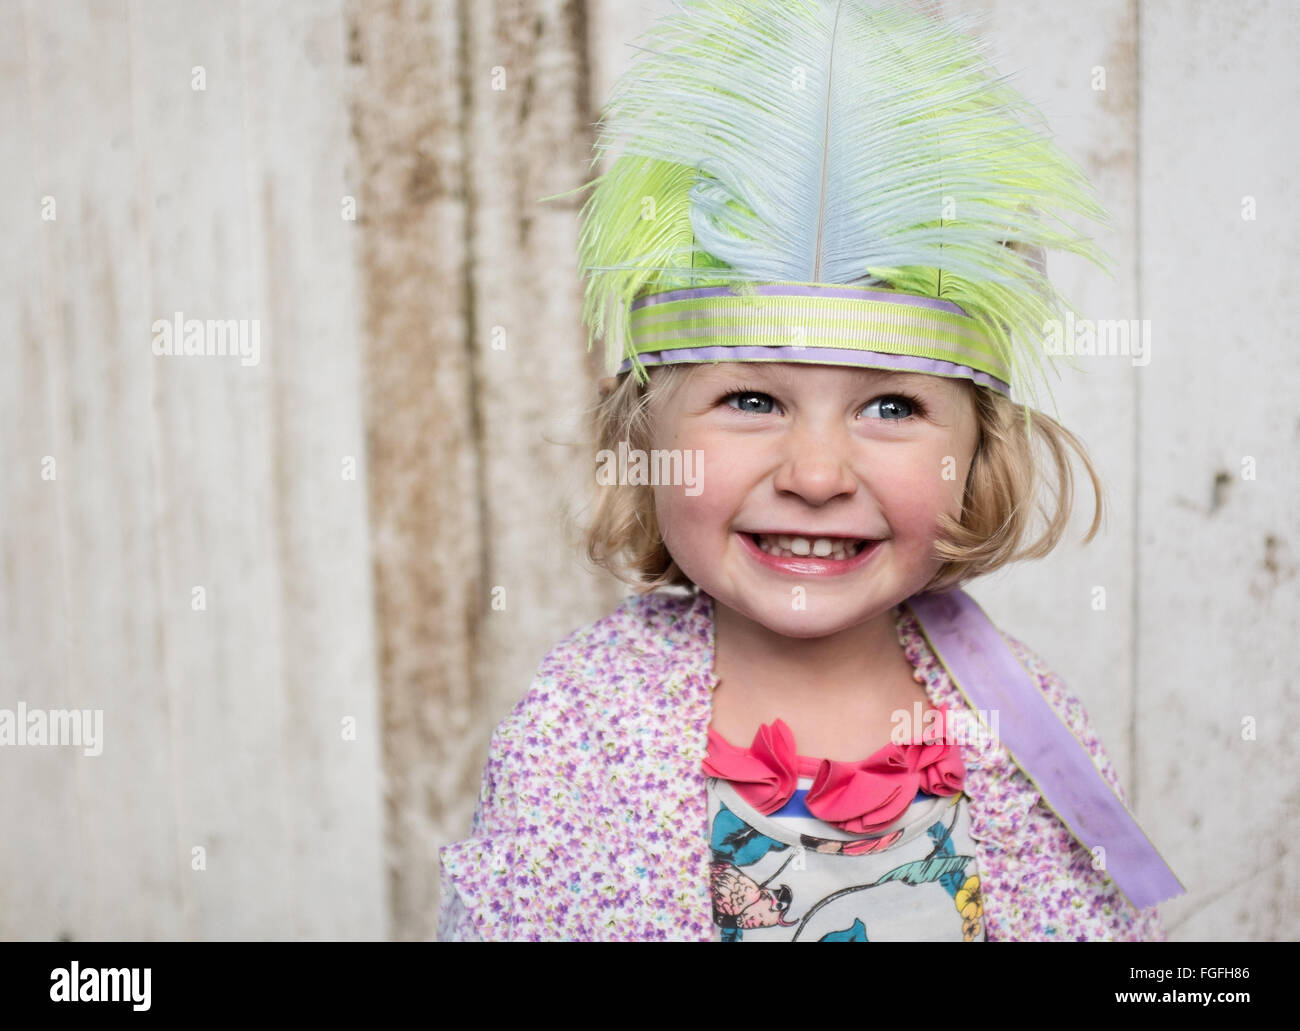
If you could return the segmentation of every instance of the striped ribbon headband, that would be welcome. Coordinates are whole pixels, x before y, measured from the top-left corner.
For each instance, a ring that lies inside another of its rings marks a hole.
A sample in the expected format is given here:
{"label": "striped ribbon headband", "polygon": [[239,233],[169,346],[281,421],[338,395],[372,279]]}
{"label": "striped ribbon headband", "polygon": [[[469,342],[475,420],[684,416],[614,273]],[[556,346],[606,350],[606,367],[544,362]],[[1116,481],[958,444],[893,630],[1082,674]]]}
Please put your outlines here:
{"label": "striped ribbon headband", "polygon": [[[629,316],[631,351],[646,365],[685,363],[755,361],[843,365],[967,378],[1010,396],[1008,367],[975,319],[951,302],[870,288],[804,283],[774,283],[753,286],[753,293],[740,293],[730,286],[687,288],[641,296],[632,303]],[[628,356],[618,371],[630,371],[634,361]]]}

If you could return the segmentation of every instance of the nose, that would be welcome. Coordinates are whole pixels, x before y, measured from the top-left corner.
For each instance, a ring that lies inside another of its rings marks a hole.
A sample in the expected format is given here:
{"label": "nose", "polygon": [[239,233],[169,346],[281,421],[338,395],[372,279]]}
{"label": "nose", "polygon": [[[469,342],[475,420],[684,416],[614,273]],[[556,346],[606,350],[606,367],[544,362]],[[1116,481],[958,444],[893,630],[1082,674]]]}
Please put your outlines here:
{"label": "nose", "polygon": [[780,493],[797,495],[812,505],[820,506],[839,496],[851,497],[857,491],[857,481],[851,465],[851,442],[849,434],[841,427],[826,426],[819,428],[808,423],[796,421],[783,442],[784,452],[774,480],[774,488]]}

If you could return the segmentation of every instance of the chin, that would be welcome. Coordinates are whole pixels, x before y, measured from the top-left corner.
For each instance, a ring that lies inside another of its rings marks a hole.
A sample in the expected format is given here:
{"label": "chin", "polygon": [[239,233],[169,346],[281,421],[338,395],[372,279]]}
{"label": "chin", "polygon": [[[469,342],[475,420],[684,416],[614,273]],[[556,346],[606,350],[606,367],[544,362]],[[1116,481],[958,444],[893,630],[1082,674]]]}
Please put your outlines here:
{"label": "chin", "polygon": [[763,611],[747,612],[744,608],[738,609],[743,615],[774,633],[787,637],[799,639],[809,639],[827,636],[856,625],[872,613],[864,611],[861,615],[830,611],[828,607],[819,612],[811,608],[806,610],[791,610],[788,606],[775,611]]}
{"label": "chin", "polygon": [[828,636],[846,628],[837,624],[824,626],[799,625],[787,626],[775,626],[768,624],[764,624],[768,630],[781,636],[796,639],[814,639]]}

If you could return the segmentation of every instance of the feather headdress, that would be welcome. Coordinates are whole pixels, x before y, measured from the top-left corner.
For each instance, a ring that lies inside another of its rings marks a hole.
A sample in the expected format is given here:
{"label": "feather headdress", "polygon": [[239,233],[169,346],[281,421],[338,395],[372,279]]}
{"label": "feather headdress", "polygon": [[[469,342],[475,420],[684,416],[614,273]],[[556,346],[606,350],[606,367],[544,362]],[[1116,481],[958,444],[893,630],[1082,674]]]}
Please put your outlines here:
{"label": "feather headdress", "polygon": [[798,361],[918,371],[969,378],[1009,394],[1033,394],[1033,372],[1041,372],[1045,324],[1072,310],[1047,279],[1042,253],[1052,249],[1074,252],[1105,268],[1106,255],[1066,222],[1071,215],[1107,221],[1083,172],[1052,141],[1037,110],[993,71],[963,22],[861,0],[680,0],[679,10],[654,24],[634,65],[618,82],[605,109],[595,157],[618,152],[581,210],[580,265],[587,278],[583,314],[591,344],[603,337],[608,373],[631,370],[644,382],[644,364],[713,361]]}

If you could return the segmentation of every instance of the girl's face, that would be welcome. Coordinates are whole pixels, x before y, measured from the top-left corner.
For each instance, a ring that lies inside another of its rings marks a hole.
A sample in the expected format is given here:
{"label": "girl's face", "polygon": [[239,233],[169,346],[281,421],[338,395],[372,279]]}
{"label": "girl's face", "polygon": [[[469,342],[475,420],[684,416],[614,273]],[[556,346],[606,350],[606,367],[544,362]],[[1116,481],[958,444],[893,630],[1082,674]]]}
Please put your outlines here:
{"label": "girl's face", "polygon": [[[977,443],[978,427],[970,383],[932,375],[785,363],[725,363],[694,367],[653,410],[653,449],[700,451],[703,471],[685,485],[654,486],[657,517],[666,547],[683,572],[716,601],[784,636],[818,638],[870,620],[924,588],[943,563],[932,554],[941,512],[960,518],[965,484]],[[861,557],[846,561],[770,558],[752,541],[755,532],[874,540]]]}

